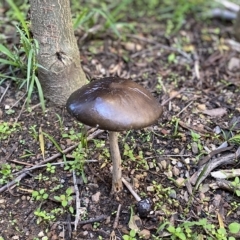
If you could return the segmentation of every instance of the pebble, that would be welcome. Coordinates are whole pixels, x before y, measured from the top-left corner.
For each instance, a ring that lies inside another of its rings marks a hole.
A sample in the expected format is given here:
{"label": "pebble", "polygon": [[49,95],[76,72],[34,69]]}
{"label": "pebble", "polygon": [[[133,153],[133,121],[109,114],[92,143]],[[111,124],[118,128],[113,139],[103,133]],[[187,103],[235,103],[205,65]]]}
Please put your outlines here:
{"label": "pebble", "polygon": [[168,168],[167,167],[167,163],[166,160],[162,160],[160,163],[160,166],[164,169]]}
{"label": "pebble", "polygon": [[173,176],[172,170],[170,169],[166,172],[164,172],[164,176],[165,175],[170,178],[174,177]]}
{"label": "pebble", "polygon": [[171,163],[174,165],[178,164],[177,163],[177,160],[175,159],[173,159]]}
{"label": "pebble", "polygon": [[175,176],[179,176],[180,172],[180,171],[175,165],[172,170],[173,172],[174,177]]}
{"label": "pebble", "polygon": [[155,167],[153,162],[149,162],[148,164],[150,169],[153,169]]}
{"label": "pebble", "polygon": [[189,171],[186,171],[185,173],[185,177],[188,178],[190,178],[190,174]]}
{"label": "pebble", "polygon": [[21,198],[21,200],[24,200],[22,201],[26,200],[26,196],[24,194]]}
{"label": "pebble", "polygon": [[179,152],[180,152],[178,148],[175,148],[174,151],[175,154],[179,154]]}
{"label": "pebble", "polygon": [[198,154],[199,150],[198,152],[198,144],[195,142],[194,141],[191,145],[192,149],[192,151],[194,154]]}
{"label": "pebble", "polygon": [[147,191],[149,192],[153,192],[154,191],[154,187],[152,186],[147,186]]}
{"label": "pebble", "polygon": [[151,235],[150,231],[146,229],[141,230],[138,234],[139,235],[141,239],[150,239]]}
{"label": "pebble", "polygon": [[182,162],[178,161],[177,163],[177,167],[182,168],[183,166]]}
{"label": "pebble", "polygon": [[190,158],[185,158],[184,160],[186,164],[189,164],[190,162]]}
{"label": "pebble", "polygon": [[178,180],[177,178],[175,182],[177,186],[178,187],[183,187],[185,184],[185,179],[183,178],[178,178]]}
{"label": "pebble", "polygon": [[42,231],[38,233],[38,237],[43,237],[44,236],[44,232]]}
{"label": "pebble", "polygon": [[92,196],[92,201],[96,203],[100,202],[99,201],[99,197],[100,199],[101,192],[97,191],[99,192],[97,192],[93,195]]}

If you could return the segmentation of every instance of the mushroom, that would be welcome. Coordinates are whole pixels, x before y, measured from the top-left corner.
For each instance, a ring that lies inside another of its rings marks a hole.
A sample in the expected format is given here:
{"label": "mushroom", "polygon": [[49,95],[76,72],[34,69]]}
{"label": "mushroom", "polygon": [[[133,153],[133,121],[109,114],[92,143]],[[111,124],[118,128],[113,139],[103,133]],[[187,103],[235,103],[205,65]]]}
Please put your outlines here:
{"label": "mushroom", "polygon": [[151,94],[151,93],[140,85],[128,79],[124,79],[116,77],[107,77],[91,82],[72,93],[66,103],[67,111],[79,121],[89,126],[90,126],[109,131],[110,154],[113,163],[112,178],[112,194],[121,191],[123,187],[122,185],[121,158],[118,143],[118,132],[134,129],[140,129],[151,125],[162,115],[162,107],[156,99]]}

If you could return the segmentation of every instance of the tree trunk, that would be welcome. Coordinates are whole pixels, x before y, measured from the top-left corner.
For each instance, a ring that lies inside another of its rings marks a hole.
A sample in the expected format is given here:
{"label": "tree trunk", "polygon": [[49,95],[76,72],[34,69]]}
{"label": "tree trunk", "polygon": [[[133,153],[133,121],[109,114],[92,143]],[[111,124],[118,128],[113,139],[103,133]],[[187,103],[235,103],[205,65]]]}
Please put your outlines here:
{"label": "tree trunk", "polygon": [[86,83],[86,78],[80,63],[80,54],[74,34],[70,8],[70,4],[69,0],[30,0],[31,22],[31,28],[34,38],[39,42],[39,52],[37,57],[38,63],[44,68],[38,68],[38,76],[42,86],[45,97],[49,99],[56,104],[60,105],[64,105],[71,93]]}
{"label": "tree trunk", "polygon": [[235,37],[238,42],[240,42],[240,11],[239,9],[236,20],[235,21],[233,29]]}

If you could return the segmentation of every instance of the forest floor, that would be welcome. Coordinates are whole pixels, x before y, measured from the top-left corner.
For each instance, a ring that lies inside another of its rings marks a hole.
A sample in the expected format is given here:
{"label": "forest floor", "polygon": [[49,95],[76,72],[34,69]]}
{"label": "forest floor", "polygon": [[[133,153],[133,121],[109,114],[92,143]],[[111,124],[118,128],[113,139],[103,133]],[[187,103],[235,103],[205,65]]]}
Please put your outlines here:
{"label": "forest floor", "polygon": [[[25,90],[18,90],[14,82],[6,81],[1,84],[0,91],[0,141],[0,239],[95,239],[208,239],[226,239],[232,235],[227,227],[233,223],[238,223],[240,218],[239,183],[235,169],[239,169],[239,161],[240,99],[239,91],[240,81],[240,52],[232,33],[232,24],[224,21],[214,20],[204,23],[190,19],[178,33],[170,37],[165,36],[164,26],[152,19],[141,18],[136,26],[135,33],[127,34],[124,40],[119,40],[109,32],[95,38],[76,31],[83,68],[89,80],[110,76],[116,76],[132,79],[150,90],[161,103],[165,102],[163,115],[156,124],[148,128],[136,131],[122,132],[119,136],[119,142],[122,159],[123,176],[133,187],[142,199],[149,198],[153,203],[152,209],[147,217],[139,217],[136,206],[136,200],[126,187],[118,196],[111,196],[111,164],[109,150],[108,133],[104,131],[92,134],[98,130],[88,129],[87,134],[90,138],[87,145],[84,131],[76,121],[67,113],[65,108],[56,107],[47,101],[47,110],[43,114],[35,92],[29,109],[25,109]],[[3,189],[6,183],[16,178],[23,169],[40,165],[47,162],[52,163],[26,172],[21,180],[12,186]],[[11,25],[3,27],[9,44],[16,43],[14,30]],[[210,173],[218,170],[228,170],[232,178],[220,180]],[[80,201],[80,217],[76,232],[74,228],[76,200]],[[74,184],[79,190],[79,199],[74,192]],[[64,155],[60,154],[59,147],[64,151]],[[61,196],[60,202],[55,196]],[[71,172],[74,167],[76,175]],[[79,142],[83,143],[76,149]],[[239,233],[235,239],[240,239]],[[2,71],[9,71],[2,67]]]}

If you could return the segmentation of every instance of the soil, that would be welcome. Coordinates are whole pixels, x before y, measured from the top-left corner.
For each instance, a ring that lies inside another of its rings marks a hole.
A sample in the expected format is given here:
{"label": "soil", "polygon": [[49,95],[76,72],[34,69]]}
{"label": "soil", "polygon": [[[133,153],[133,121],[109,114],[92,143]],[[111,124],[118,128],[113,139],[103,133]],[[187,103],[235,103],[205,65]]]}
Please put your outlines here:
{"label": "soil", "polygon": [[[76,151],[76,145],[86,138],[77,138],[75,134],[91,136],[96,129],[83,128],[67,113],[65,107],[57,107],[47,101],[47,111],[43,113],[39,104],[37,93],[35,93],[27,109],[24,90],[19,90],[15,82],[5,81],[0,85],[0,91],[3,96],[0,101],[0,122],[7,122],[14,131],[5,139],[0,139],[0,163],[2,167],[0,174],[2,179],[4,166],[10,163],[12,174],[0,187],[16,178],[21,170],[41,164],[46,160],[52,164],[59,163],[52,174],[46,167],[38,168],[28,172],[20,181],[0,193],[0,235],[5,239],[42,239],[46,236],[50,239],[122,239],[123,235],[129,235],[132,227],[145,234],[144,239],[170,239],[169,231],[156,231],[166,220],[176,226],[187,220],[193,222],[205,218],[218,229],[223,223],[226,229],[229,223],[240,221],[240,201],[235,193],[218,185],[219,181],[211,176],[210,171],[207,175],[203,172],[210,166],[211,162],[236,153],[238,146],[236,141],[230,141],[223,147],[232,146],[217,153],[213,152],[223,143],[237,133],[239,129],[240,98],[239,93],[239,51],[232,46],[230,40],[234,40],[232,32],[232,24],[224,21],[214,20],[205,23],[190,19],[178,33],[169,37],[165,37],[163,25],[154,19],[146,20],[143,16],[134,33],[126,35],[126,40],[119,40],[110,32],[96,36],[87,35],[80,31],[76,32],[80,50],[83,68],[90,81],[107,76],[116,76],[132,79],[150,90],[153,94],[164,106],[164,113],[157,123],[145,129],[134,131],[124,132],[119,135],[119,143],[122,156],[123,176],[131,184],[142,199],[148,198],[154,203],[147,217],[139,217],[136,206],[137,202],[127,188],[117,195],[111,195],[111,164],[109,150],[108,134],[106,130],[95,136]],[[76,184],[79,190],[79,199],[74,192],[74,177],[72,171],[64,169],[64,160],[72,161],[77,152],[81,159],[97,161],[84,163],[75,169]],[[54,197],[65,193],[69,186],[72,190],[72,199],[65,208]],[[206,164],[202,174],[206,175],[196,189],[196,182],[190,178],[201,168],[198,163],[204,160]],[[238,169],[239,158],[233,160],[225,161],[213,171],[224,169]],[[55,209],[59,211],[52,220],[41,220],[34,213],[38,210],[47,213]],[[48,194],[48,198],[38,201],[32,197],[32,193],[42,189]],[[74,227],[76,204],[78,198],[80,202],[80,216],[76,231]],[[8,42],[16,43],[15,34],[8,34]],[[197,227],[193,230],[207,236],[207,232]],[[59,149],[65,150],[74,145],[64,156],[60,154]],[[2,73],[9,70],[0,65]],[[68,211],[71,205],[75,214]],[[129,219],[135,227],[129,224]],[[141,239],[137,237],[128,239]]]}

